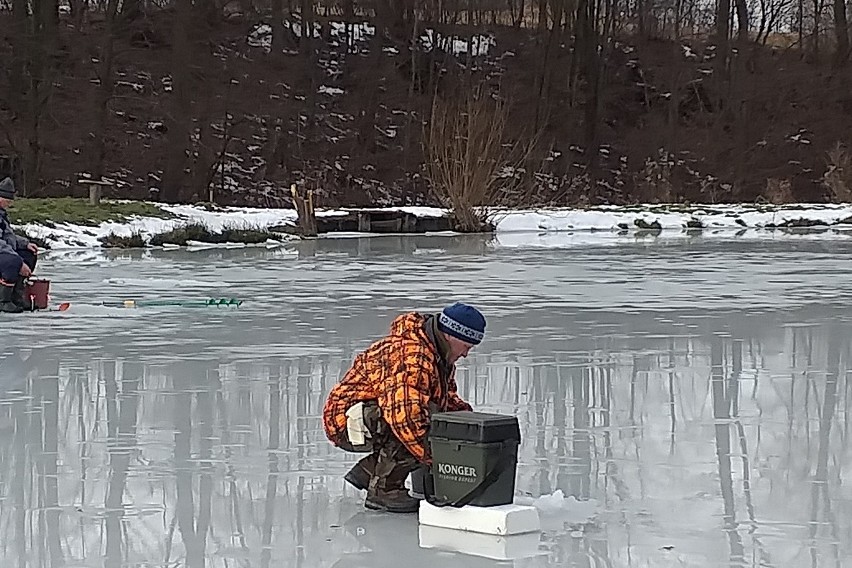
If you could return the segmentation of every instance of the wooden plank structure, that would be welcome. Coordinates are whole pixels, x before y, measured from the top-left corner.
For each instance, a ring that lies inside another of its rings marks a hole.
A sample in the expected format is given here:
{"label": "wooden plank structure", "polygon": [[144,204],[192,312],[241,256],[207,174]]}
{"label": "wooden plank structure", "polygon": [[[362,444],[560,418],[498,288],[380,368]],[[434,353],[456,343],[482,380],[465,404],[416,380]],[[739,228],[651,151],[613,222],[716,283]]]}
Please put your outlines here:
{"label": "wooden plank structure", "polygon": [[[339,232],[392,233],[398,234],[435,232],[452,230],[451,220],[446,216],[419,216],[405,211],[367,208],[355,209],[340,215],[316,215],[313,191],[309,189],[299,190],[296,184],[291,184],[290,188],[293,205],[297,214],[297,225],[292,232],[304,237],[313,237],[323,233]],[[279,226],[279,230],[288,230]]]}
{"label": "wooden plank structure", "polygon": [[452,229],[449,217],[428,217],[418,216],[405,211],[376,209],[359,209],[351,211],[344,215],[320,216],[316,220],[319,233],[338,232],[391,233],[421,233],[443,231],[448,231]]}

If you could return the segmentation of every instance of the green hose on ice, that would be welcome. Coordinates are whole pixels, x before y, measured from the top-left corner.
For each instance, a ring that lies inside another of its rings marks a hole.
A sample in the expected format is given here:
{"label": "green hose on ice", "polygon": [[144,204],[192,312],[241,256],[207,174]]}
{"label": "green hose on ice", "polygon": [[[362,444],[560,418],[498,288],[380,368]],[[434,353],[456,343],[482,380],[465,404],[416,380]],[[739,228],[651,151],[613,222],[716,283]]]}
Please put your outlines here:
{"label": "green hose on ice", "polygon": [[173,306],[184,307],[205,307],[240,306],[243,301],[236,298],[211,298],[207,299],[188,299],[182,300],[178,299],[172,300],[128,300],[109,302],[103,302],[102,305],[112,307],[132,308],[145,307]]}

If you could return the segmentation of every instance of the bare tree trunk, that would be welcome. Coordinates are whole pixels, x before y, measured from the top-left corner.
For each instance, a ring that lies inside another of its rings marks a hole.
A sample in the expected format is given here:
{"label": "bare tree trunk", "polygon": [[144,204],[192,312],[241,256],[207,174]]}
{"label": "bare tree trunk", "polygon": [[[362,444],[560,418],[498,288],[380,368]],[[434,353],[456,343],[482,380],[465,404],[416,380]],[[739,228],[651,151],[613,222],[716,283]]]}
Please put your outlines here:
{"label": "bare tree trunk", "polygon": [[786,12],[786,6],[780,3],[773,3],[770,9],[770,13],[762,43],[764,46],[769,39],[769,34],[776,30],[780,19],[782,18],[782,13]]}
{"label": "bare tree trunk", "polygon": [[106,140],[106,126],[108,118],[108,103],[112,97],[114,88],[113,75],[115,28],[115,22],[118,8],[119,0],[109,0],[105,15],[103,38],[98,68],[98,75],[99,85],[94,98],[95,110],[95,122],[93,130],[93,140],[89,162],[93,179],[99,179],[103,176],[105,168]]}
{"label": "bare tree trunk", "polygon": [[271,0],[272,34],[272,41],[271,52],[277,56],[281,54],[285,46],[285,30],[283,21],[284,19],[284,9],[282,0]]}
{"label": "bare tree trunk", "polygon": [[746,2],[746,0],[735,0],[735,5],[737,18],[738,34],[738,41],[741,46],[745,46],[748,41],[749,26],[748,9]]}
{"label": "bare tree trunk", "polygon": [[[42,83],[40,79],[31,76],[28,81],[30,88],[27,99],[28,106],[24,122],[25,126],[26,146],[23,158],[23,166],[25,183],[21,193],[23,197],[30,196],[39,183],[41,167],[40,120],[41,110],[39,102],[39,95]],[[35,65],[30,68],[30,74],[41,74],[41,65]]]}
{"label": "bare tree trunk", "polygon": [[261,155],[264,161],[257,171],[255,177],[255,181],[266,180],[272,180],[277,172],[283,155],[279,155],[279,147],[282,146],[282,135],[283,121],[280,115],[274,118],[267,117],[267,137],[261,150]]}
{"label": "bare tree trunk", "polygon": [[24,104],[24,97],[27,90],[25,86],[25,70],[28,51],[30,29],[29,31],[28,0],[13,0],[13,24],[11,36],[12,44],[12,64],[9,72],[10,84],[10,91],[9,102],[15,115],[20,116],[25,113]]}
{"label": "bare tree trunk", "polygon": [[637,9],[638,13],[638,22],[639,34],[641,38],[647,38],[649,34],[648,25],[648,2],[651,0],[638,0],[638,5]]}
{"label": "bare tree trunk", "polygon": [[375,22],[375,32],[369,43],[369,62],[367,66],[375,76],[369,77],[366,101],[358,119],[358,131],[357,140],[362,152],[372,154],[376,149],[376,140],[375,117],[378,110],[379,100],[379,84],[382,47],[382,38],[391,16],[390,12],[387,8],[385,2],[379,2]]}
{"label": "bare tree trunk", "polygon": [[768,35],[767,27],[768,21],[771,16],[769,12],[771,9],[767,0],[760,0],[760,12],[761,14],[760,21],[755,40],[755,43],[759,44],[763,43],[764,34]]}
{"label": "bare tree trunk", "polygon": [[272,148],[272,158],[270,161],[265,175],[266,179],[272,181],[276,175],[278,175],[280,170],[284,170],[280,176],[285,176],[289,174],[289,170],[287,167],[287,157],[290,150],[287,133],[283,131],[283,118],[278,119],[275,144]]}
{"label": "bare tree trunk", "polygon": [[[190,187],[190,195],[195,196],[202,201],[215,201],[210,198],[210,190],[213,173],[213,168],[216,161],[216,154],[213,149],[215,142],[214,130],[211,124],[211,112],[203,112],[199,117],[200,129],[198,138],[197,153],[192,168],[192,177]],[[228,128],[226,116],[223,122],[223,144],[227,144]],[[220,165],[224,168],[224,162]],[[224,114],[227,114],[227,108]]]}
{"label": "bare tree trunk", "polygon": [[[618,0],[605,0],[605,16],[603,20],[603,26],[602,33],[599,34],[602,39],[602,43],[606,42],[615,35],[617,15],[618,15]],[[600,21],[600,16],[598,16],[598,21]]]}
{"label": "bare tree trunk", "polygon": [[849,39],[847,18],[845,0],[834,0],[834,15],[836,40],[835,67],[839,68],[845,65],[849,54]]}
{"label": "bare tree trunk", "polygon": [[169,154],[164,174],[161,195],[162,200],[168,202],[176,202],[181,199],[185,184],[187,160],[187,152],[192,121],[191,112],[191,99],[192,83],[190,65],[193,59],[187,28],[191,18],[192,0],[176,0],[176,16],[173,26],[172,59],[173,99],[166,121],[168,126],[167,139]]}
{"label": "bare tree trunk", "polygon": [[[415,93],[417,90],[418,81],[422,83],[422,78],[417,68],[418,60],[418,50],[412,49],[410,58],[411,70],[409,82],[406,124],[404,141],[403,158],[406,170],[410,167],[410,161],[415,153],[412,150],[412,139],[415,134],[414,129],[414,117],[416,105]],[[411,44],[415,46],[420,30],[420,24],[416,9],[412,13],[413,20],[412,25]],[[415,159],[420,160],[419,156]]]}
{"label": "bare tree trunk", "polygon": [[584,111],[584,142],[586,150],[587,171],[593,175],[596,167],[598,154],[597,147],[598,125],[601,91],[601,69],[602,61],[599,50],[599,38],[596,26],[596,6],[593,0],[580,0],[578,7],[577,27],[578,47],[577,51],[580,55],[582,68],[587,82],[587,90]]}
{"label": "bare tree trunk", "polygon": [[77,32],[81,31],[84,17],[88,7],[88,4],[86,0],[71,0],[70,3],[71,16],[74,23],[74,28]]}
{"label": "bare tree trunk", "polygon": [[302,24],[300,42],[300,50],[305,57],[312,60],[311,54],[313,38],[313,4],[312,0],[302,0],[301,5],[301,12]]}
{"label": "bare tree trunk", "polygon": [[558,47],[561,36],[561,29],[564,7],[564,0],[550,0],[553,12],[553,25],[546,38],[542,38],[542,54],[540,58],[540,66],[536,74],[536,84],[538,96],[536,98],[534,130],[539,130],[550,107],[550,92],[551,76],[553,72],[553,67],[551,60]]}
{"label": "bare tree trunk", "polygon": [[797,11],[798,44],[800,49],[804,50],[804,0],[798,0]]}
{"label": "bare tree trunk", "polygon": [[28,87],[25,126],[27,143],[23,159],[25,181],[21,196],[29,196],[40,183],[42,150],[40,134],[44,110],[48,104],[53,87],[53,57],[56,53],[57,38],[56,34],[58,14],[56,0],[47,0],[42,4],[36,4],[31,15],[31,32],[24,43],[26,55],[24,62],[26,73],[26,83]]}
{"label": "bare tree trunk", "polygon": [[820,44],[820,32],[822,0],[813,0],[813,15],[814,23],[812,32],[813,44],[813,57],[815,62],[818,62],[819,58]]}
{"label": "bare tree trunk", "polygon": [[507,0],[507,3],[513,27],[517,28],[521,26],[523,22],[525,14],[525,0]]}
{"label": "bare tree trunk", "polygon": [[682,34],[683,16],[683,0],[676,0],[675,5],[674,34],[675,40],[679,40]]}
{"label": "bare tree trunk", "polygon": [[718,0],[716,19],[716,60],[715,71],[717,81],[722,81],[727,76],[728,62],[730,51],[729,47],[730,27],[731,0]]}
{"label": "bare tree trunk", "polygon": [[37,0],[36,5],[38,7],[40,14],[38,21],[40,28],[43,45],[47,53],[52,55],[55,51],[56,46],[58,42],[57,30],[59,21],[58,16],[58,0]]}

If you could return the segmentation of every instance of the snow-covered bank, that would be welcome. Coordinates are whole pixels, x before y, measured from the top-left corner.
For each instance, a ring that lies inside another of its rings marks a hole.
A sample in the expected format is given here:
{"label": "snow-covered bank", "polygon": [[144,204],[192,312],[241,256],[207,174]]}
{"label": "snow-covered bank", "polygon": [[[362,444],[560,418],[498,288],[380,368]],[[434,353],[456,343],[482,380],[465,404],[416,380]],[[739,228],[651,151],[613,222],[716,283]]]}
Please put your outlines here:
{"label": "snow-covered bank", "polygon": [[[797,204],[782,206],[758,205],[717,205],[669,206],[653,205],[622,207],[604,206],[582,209],[552,209],[504,211],[497,215],[495,222],[498,236],[517,246],[528,240],[530,245],[545,244],[569,235],[594,234],[596,242],[611,236],[616,237],[653,231],[669,236],[685,235],[700,231],[709,234],[732,234],[743,231],[753,237],[772,237],[780,229],[807,227],[829,229],[836,234],[852,234],[852,204]],[[164,233],[188,224],[200,224],[212,231],[227,229],[256,229],[267,230],[296,224],[296,212],[291,209],[268,209],[231,207],[212,209],[194,205],[155,204],[173,218],[135,217],[123,222],[105,222],[95,227],[70,224],[51,224],[29,223],[21,227],[27,234],[44,240],[54,249],[102,247],[101,239],[111,234],[124,237],[140,235],[146,243],[155,235]],[[387,209],[407,212],[420,217],[440,217],[446,214],[444,210],[425,207],[399,207]],[[324,210],[316,212],[318,217],[340,216],[348,214],[348,210]],[[283,231],[275,240],[289,238]],[[334,237],[336,233],[328,233],[325,237]]]}
{"label": "snow-covered bank", "polygon": [[794,204],[782,206],[737,204],[739,205],[665,205],[601,206],[585,209],[552,209],[513,211],[498,216],[498,231],[533,231],[537,232],[593,230],[606,231],[626,231],[654,229],[682,231],[692,229],[770,229],[782,227],[809,226],[829,226],[847,224],[852,230],[852,204]]}

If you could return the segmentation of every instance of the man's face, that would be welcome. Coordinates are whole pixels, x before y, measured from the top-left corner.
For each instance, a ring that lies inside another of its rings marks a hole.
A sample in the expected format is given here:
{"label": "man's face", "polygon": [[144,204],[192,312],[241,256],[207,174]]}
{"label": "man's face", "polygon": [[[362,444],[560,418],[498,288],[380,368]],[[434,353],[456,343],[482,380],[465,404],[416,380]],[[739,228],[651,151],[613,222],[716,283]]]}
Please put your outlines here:
{"label": "man's face", "polygon": [[454,364],[458,359],[466,357],[470,351],[474,346],[453,336],[447,335],[447,340],[450,347],[449,358],[449,363]]}
{"label": "man's face", "polygon": [[12,200],[0,197],[0,208],[5,209],[10,208],[8,207],[12,204]]}

